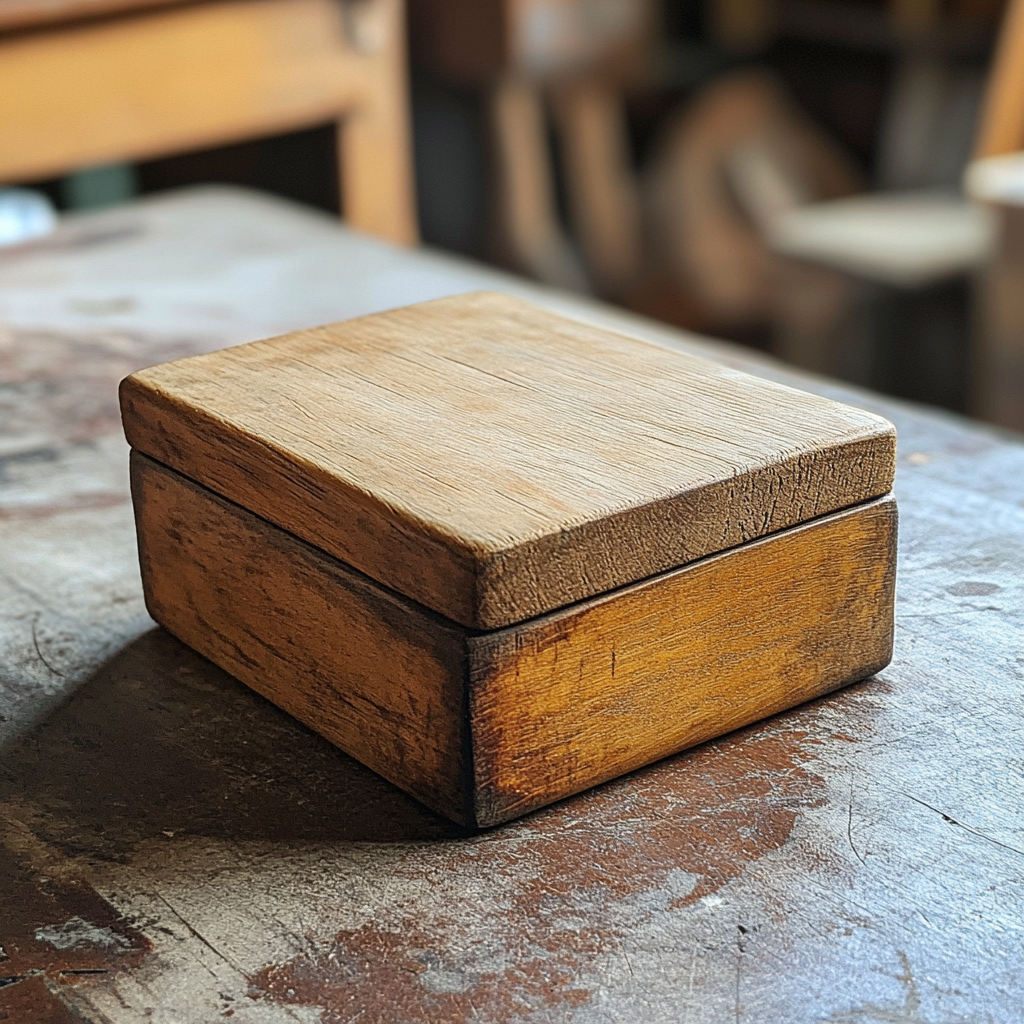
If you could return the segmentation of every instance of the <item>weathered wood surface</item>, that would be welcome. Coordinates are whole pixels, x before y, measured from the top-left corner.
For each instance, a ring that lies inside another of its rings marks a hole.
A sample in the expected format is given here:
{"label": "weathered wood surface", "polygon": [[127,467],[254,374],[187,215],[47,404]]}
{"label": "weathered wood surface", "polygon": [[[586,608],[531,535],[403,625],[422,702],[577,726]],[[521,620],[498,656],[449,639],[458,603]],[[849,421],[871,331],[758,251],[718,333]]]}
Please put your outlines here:
{"label": "weathered wood surface", "polygon": [[142,576],[151,615],[176,637],[435,810],[465,824],[473,824],[468,724],[464,721],[467,631],[384,589],[337,560],[133,450],[131,472]]}
{"label": "weathered wood surface", "polygon": [[894,472],[895,436],[891,423],[875,415],[555,315],[499,293],[478,293],[421,304],[157,366],[132,375],[120,386],[125,431],[130,445],[451,619],[479,629],[507,626],[890,491]]}
{"label": "weathered wood surface", "polygon": [[891,496],[827,516],[516,626],[477,635],[383,588],[327,554],[133,450],[131,476],[143,584],[149,613],[169,632],[434,810],[466,826],[493,826],[874,673],[888,663],[892,650],[896,507]]}
{"label": "weathered wood surface", "polygon": [[892,417],[901,436],[896,488],[901,510],[895,658],[879,676],[485,834],[468,838],[153,626],[143,609],[115,389],[119,377],[150,362],[472,288],[502,287],[570,312],[790,382],[781,367],[433,255],[398,252],[281,205],[213,191],[85,218],[45,245],[0,255],[0,435],[4,475],[0,484],[0,858],[0,978],[25,978],[0,988],[8,1019],[101,1022],[245,1021],[425,1021],[724,1022],[1021,1022],[1024,1018],[1021,764],[1024,576],[1024,447],[1013,437],[808,378],[802,385]]}
{"label": "weathered wood surface", "polygon": [[895,579],[896,505],[891,496],[801,525],[550,616],[471,640],[468,697],[472,730],[476,820],[485,824],[500,822],[868,676],[888,664],[892,651],[892,604]]}

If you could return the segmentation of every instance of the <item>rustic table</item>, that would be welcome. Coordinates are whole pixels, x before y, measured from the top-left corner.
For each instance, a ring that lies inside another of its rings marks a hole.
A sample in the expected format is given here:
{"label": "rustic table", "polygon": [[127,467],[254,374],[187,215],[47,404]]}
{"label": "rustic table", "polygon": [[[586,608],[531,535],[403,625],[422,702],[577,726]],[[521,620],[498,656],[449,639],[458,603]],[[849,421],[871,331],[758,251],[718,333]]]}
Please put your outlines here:
{"label": "rustic table", "polygon": [[[295,206],[238,191],[204,188],[70,221],[55,237],[0,254],[0,1020],[54,1022],[360,1021],[791,1022],[1024,1022],[1024,445],[978,425],[790,373],[777,364],[437,254],[396,250]],[[898,493],[902,512],[895,661],[878,677],[663,762],[510,825],[472,836],[441,820],[152,625],[143,608],[114,385],[129,371],[170,357],[481,286],[512,291],[556,309],[875,409],[895,420],[900,433]]]}

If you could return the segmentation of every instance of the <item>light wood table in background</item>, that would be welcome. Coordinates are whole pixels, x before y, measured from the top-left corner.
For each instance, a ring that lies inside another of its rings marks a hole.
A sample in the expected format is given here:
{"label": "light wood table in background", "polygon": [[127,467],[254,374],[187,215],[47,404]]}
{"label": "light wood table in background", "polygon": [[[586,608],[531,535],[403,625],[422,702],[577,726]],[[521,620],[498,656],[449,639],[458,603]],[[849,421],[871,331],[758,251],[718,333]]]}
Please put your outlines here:
{"label": "light wood table in background", "polygon": [[409,132],[403,0],[211,0],[189,3],[178,0],[0,0],[0,184],[35,180],[113,162],[145,160],[334,122],[337,126],[339,194],[345,219],[352,226],[398,243],[413,245],[418,238]]}
{"label": "light wood table in background", "polygon": [[[446,1021],[705,1022],[1024,1022],[1024,813],[1021,800],[1024,707],[1024,445],[973,424],[790,373],[777,364],[432,253],[404,251],[347,231],[325,216],[235,190],[198,190],[74,220],[49,240],[0,254],[0,995],[0,1019],[22,1022],[363,1022]],[[495,830],[472,836],[436,817],[153,626],[143,609],[115,383],[146,363],[476,287],[505,289],[575,315],[883,412],[899,426],[901,531],[895,660],[880,676]]]}

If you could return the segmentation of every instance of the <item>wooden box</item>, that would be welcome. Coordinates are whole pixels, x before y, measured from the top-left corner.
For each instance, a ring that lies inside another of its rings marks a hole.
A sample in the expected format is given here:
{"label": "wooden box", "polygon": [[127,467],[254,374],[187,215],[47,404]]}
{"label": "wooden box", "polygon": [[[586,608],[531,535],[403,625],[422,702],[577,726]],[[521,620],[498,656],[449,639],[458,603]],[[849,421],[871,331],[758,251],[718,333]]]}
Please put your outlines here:
{"label": "wooden box", "polygon": [[132,482],[143,580],[149,612],[170,632],[424,803],[469,827],[493,825],[866,676],[891,658],[895,561],[894,428],[879,416],[548,313],[507,296],[475,294],[431,302],[181,360],[135,373],[121,384],[122,414],[132,452]]}

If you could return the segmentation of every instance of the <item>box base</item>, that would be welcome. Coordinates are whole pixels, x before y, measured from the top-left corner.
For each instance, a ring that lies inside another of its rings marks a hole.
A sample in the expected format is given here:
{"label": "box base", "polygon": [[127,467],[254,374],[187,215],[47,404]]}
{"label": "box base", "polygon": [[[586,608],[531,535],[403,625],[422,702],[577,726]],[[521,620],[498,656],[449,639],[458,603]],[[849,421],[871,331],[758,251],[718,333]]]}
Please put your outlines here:
{"label": "box base", "polygon": [[695,563],[510,627],[483,633],[458,625],[389,590],[338,560],[141,454],[132,451],[132,483],[145,597],[151,615],[174,635],[380,774],[442,814],[472,828],[494,825],[879,671],[892,657],[896,502],[890,495],[765,537]]}

